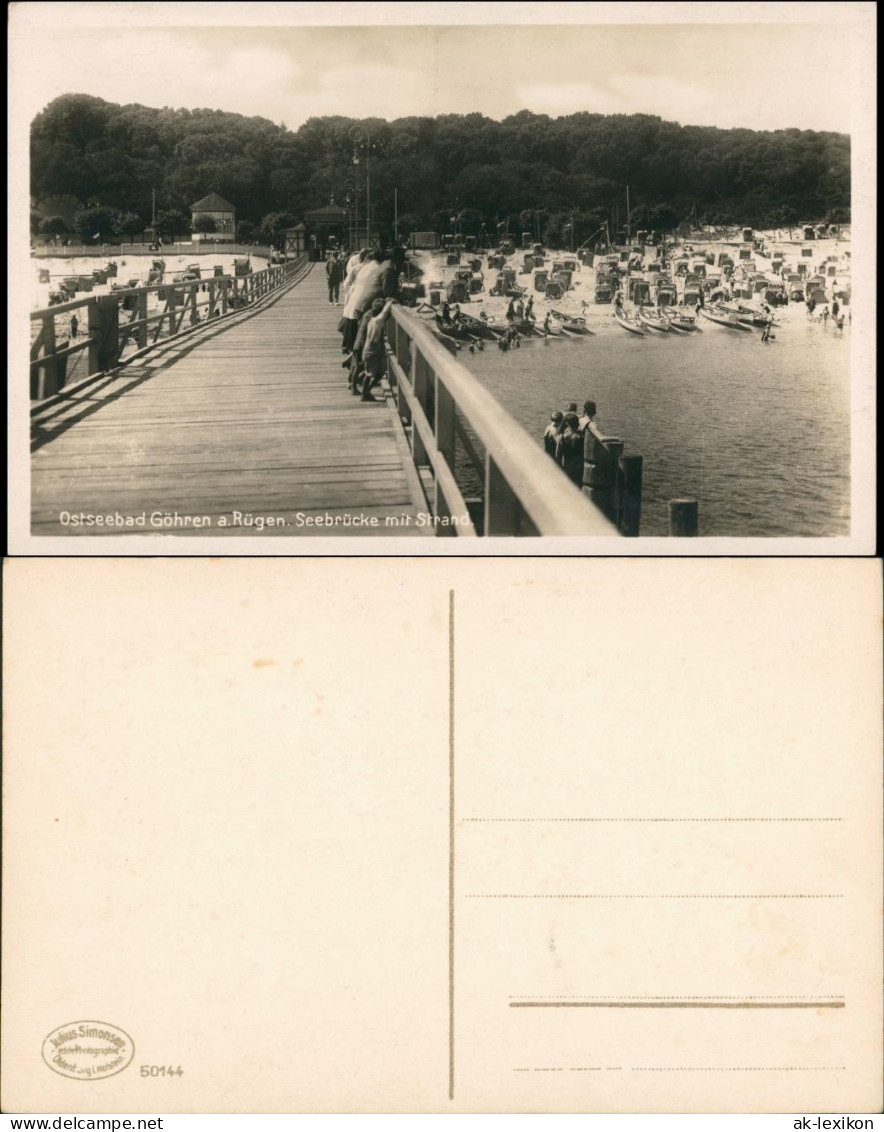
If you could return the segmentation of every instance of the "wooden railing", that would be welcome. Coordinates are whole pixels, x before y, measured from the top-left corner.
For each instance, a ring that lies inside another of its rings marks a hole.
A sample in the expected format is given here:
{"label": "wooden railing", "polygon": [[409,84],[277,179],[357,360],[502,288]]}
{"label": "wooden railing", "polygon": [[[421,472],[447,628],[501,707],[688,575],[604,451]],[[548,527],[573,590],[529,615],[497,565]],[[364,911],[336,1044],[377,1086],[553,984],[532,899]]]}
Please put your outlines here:
{"label": "wooden railing", "polygon": [[[276,290],[298,280],[311,268],[307,256],[244,276],[222,276],[125,288],[101,295],[94,295],[31,312],[31,323],[40,327],[32,337],[30,360],[30,394],[32,400],[43,400],[56,394],[65,384],[70,359],[85,353],[87,365],[76,379],[104,372],[163,341],[252,306]],[[61,342],[57,324],[60,317],[76,314],[79,320],[85,315],[84,337]],[[161,308],[149,314],[149,303],[153,295]],[[131,347],[135,349],[126,356],[125,351]]]}
{"label": "wooden railing", "polygon": [[639,455],[624,455],[624,442],[617,437],[604,435],[591,423],[584,433],[584,461],[583,490],[624,536],[635,537],[639,535],[642,498],[643,457]]}
{"label": "wooden railing", "polygon": [[150,242],[138,240],[96,245],[73,244],[56,246],[50,243],[32,246],[31,253],[35,258],[104,258],[129,255],[186,255],[239,254],[270,258],[275,250],[265,245],[256,245],[230,239],[218,238],[217,243],[176,241],[164,242],[159,249],[151,246]]}
{"label": "wooden railing", "polygon": [[[410,445],[412,459],[423,482],[439,535],[538,536],[618,536],[618,527],[584,494],[522,429],[476,378],[440,344],[426,325],[403,307],[394,305],[387,332],[388,377]],[[480,499],[469,499],[469,487],[462,487],[465,465],[473,474]]]}

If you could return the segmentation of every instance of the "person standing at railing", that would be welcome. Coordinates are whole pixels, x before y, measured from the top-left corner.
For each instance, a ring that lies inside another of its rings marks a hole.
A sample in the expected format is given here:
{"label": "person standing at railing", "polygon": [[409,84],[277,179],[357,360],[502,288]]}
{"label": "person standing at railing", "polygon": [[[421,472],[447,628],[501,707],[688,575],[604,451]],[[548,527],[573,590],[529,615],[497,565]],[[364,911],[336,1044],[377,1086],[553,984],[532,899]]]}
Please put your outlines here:
{"label": "person standing at railing", "polygon": [[371,307],[361,317],[349,363],[348,383],[351,393],[356,394],[360,393],[359,383],[364,374],[363,357],[363,352],[370,320],[381,312],[384,306],[384,300],[380,298],[374,300]]}
{"label": "person standing at railing", "polygon": [[353,252],[346,261],[345,276],[345,288],[352,283],[351,272],[355,278],[355,273],[358,268],[364,261],[368,252],[364,249],[362,250]]}
{"label": "person standing at railing", "polygon": [[597,412],[597,407],[595,402],[587,399],[584,403],[584,410],[578,421],[581,433],[585,433],[589,426],[594,423],[594,419]]}
{"label": "person standing at railing", "polygon": [[379,312],[371,317],[367,326],[362,358],[365,371],[362,389],[361,401],[374,401],[371,390],[383,374],[385,363],[384,328],[390,309],[396,300],[391,298],[386,301]]}
{"label": "person standing at railing", "polygon": [[381,297],[388,299],[400,297],[400,276],[405,267],[406,262],[405,251],[402,247],[393,247],[389,256],[385,257],[381,265]]}
{"label": "person standing at railing", "polygon": [[346,264],[342,291],[345,306],[356,277],[368,254],[364,249],[350,256]]}
{"label": "person standing at railing", "polygon": [[564,427],[557,445],[556,456],[556,462],[560,464],[566,474],[578,487],[582,487],[584,466],[584,438],[579,426],[579,419],[576,413],[571,412],[564,416]]}
{"label": "person standing at railing", "polygon": [[328,286],[329,299],[329,303],[335,305],[339,305],[340,289],[341,283],[343,279],[343,266],[336,251],[326,263],[326,270]]}
{"label": "person standing at railing", "polygon": [[375,298],[381,297],[381,283],[380,278],[382,253],[370,253],[359,269],[344,306],[343,315],[340,326],[342,334],[342,352],[350,354],[356,336],[360,317],[370,306]]}
{"label": "person standing at railing", "polygon": [[559,441],[562,434],[564,415],[561,411],[556,411],[550,414],[550,422],[544,431],[543,436],[544,450],[551,458],[555,459]]}

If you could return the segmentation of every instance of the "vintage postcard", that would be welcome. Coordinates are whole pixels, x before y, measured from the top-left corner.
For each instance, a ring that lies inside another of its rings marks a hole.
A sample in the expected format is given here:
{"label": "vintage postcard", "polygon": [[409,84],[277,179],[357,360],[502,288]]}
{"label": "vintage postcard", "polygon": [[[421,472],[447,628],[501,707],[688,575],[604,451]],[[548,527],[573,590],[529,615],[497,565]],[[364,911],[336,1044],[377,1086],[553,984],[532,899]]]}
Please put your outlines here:
{"label": "vintage postcard", "polygon": [[879,1112],[882,1092],[880,564],[869,560],[277,561],[16,559],[6,564],[2,1062],[5,1112],[120,1113],[686,1113]]}
{"label": "vintage postcard", "polygon": [[874,450],[876,7],[873,3],[280,4],[13,3],[10,28],[11,548],[22,554],[595,554],[863,554],[874,553]]}

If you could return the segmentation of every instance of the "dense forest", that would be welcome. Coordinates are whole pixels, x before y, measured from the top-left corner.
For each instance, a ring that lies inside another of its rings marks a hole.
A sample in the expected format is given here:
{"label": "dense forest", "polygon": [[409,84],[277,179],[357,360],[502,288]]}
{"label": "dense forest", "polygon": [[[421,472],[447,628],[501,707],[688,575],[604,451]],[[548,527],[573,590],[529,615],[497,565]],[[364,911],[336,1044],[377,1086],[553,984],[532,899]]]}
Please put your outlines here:
{"label": "dense forest", "polygon": [[[506,221],[536,227],[549,240],[560,234],[571,216],[581,239],[606,220],[625,219],[625,191],[628,184],[634,224],[670,229],[690,214],[704,223],[793,224],[801,220],[849,221],[850,195],[850,148],[848,135],[794,129],[767,131],[678,125],[651,115],[572,114],[556,118],[524,110],[501,121],[474,114],[363,120],[340,117],[312,118],[294,131],[263,118],[207,109],[190,110],[113,104],[92,96],[71,93],[57,98],[33,120],[31,134],[31,191],[34,204],[56,197],[73,197],[91,214],[76,226],[135,232],[151,220],[151,193],[155,188],[159,227],[175,235],[189,229],[189,205],[214,190],[235,204],[240,237],[267,235],[331,200],[365,209],[365,169],[370,166],[372,212],[378,229],[391,231],[397,189],[400,229],[446,228],[457,215],[465,231]],[[38,212],[31,220],[37,231],[63,230],[63,221]]]}

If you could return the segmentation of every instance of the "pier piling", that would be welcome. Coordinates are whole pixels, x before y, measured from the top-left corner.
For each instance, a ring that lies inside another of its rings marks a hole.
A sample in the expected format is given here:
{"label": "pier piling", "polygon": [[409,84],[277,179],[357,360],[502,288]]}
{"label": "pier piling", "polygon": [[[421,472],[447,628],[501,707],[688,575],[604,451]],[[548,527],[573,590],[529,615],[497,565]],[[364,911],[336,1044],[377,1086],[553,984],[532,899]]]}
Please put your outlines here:
{"label": "pier piling", "polygon": [[670,511],[669,523],[670,527],[670,537],[696,537],[698,533],[698,501],[691,499],[676,499],[670,501],[669,507]]}

